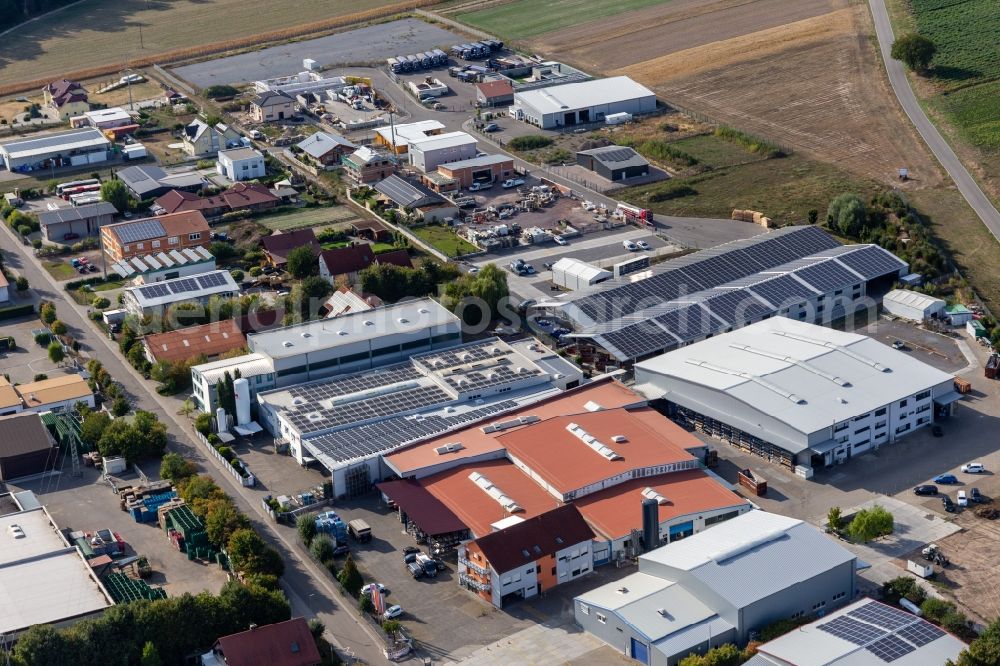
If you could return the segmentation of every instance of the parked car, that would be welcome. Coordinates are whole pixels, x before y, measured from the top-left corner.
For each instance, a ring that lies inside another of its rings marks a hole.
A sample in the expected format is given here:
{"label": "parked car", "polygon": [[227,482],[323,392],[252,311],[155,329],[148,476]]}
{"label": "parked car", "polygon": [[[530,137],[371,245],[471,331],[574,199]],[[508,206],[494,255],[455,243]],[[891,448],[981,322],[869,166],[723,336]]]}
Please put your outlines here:
{"label": "parked car", "polygon": [[984,495],[983,496],[978,488],[974,487],[970,489],[970,500],[975,503],[986,503],[987,499]]}
{"label": "parked car", "polygon": [[938,484],[947,485],[951,485],[959,483],[957,479],[953,474],[942,474],[937,476],[932,479],[934,483]]}
{"label": "parked car", "polygon": [[936,495],[938,491],[937,487],[933,485],[928,484],[926,485],[921,485],[914,488],[914,494],[919,496]]}
{"label": "parked car", "polygon": [[544,262],[542,267],[546,270],[551,270],[555,262]]}
{"label": "parked car", "polygon": [[972,463],[969,463],[962,465],[961,470],[963,473],[976,474],[983,473],[986,471],[984,465],[981,463],[976,462]]}
{"label": "parked car", "polygon": [[957,502],[958,506],[964,507],[968,507],[968,496],[964,490],[960,490],[957,494]]}
{"label": "parked car", "polygon": [[932,435],[935,437],[943,437],[943,429],[937,425],[933,425],[931,429]]}
{"label": "parked car", "polygon": [[625,240],[622,244],[624,248],[629,251],[638,251],[638,246],[634,242],[629,240]]}
{"label": "parked car", "polygon": [[524,178],[511,178],[513,179],[508,179],[503,182],[502,185],[503,188],[508,189],[520,186],[525,184]]}
{"label": "parked car", "polygon": [[393,605],[387,609],[383,615],[384,619],[391,619],[396,618],[402,616],[404,612],[400,605]]}
{"label": "parked car", "polygon": [[437,567],[438,571],[443,571],[447,568],[445,562],[440,557],[434,557],[433,560]]}
{"label": "parked car", "polygon": [[471,266],[467,271],[467,273],[471,275],[477,275],[480,269],[475,266]]}
{"label": "parked car", "polygon": [[523,265],[523,269],[525,273],[530,275],[536,273],[536,271],[534,267],[529,263],[527,263]]}
{"label": "parked car", "polygon": [[415,546],[405,546],[402,551],[404,554],[417,553],[422,552],[420,548]]}
{"label": "parked car", "polygon": [[652,249],[650,245],[644,240],[640,240],[636,242],[636,244],[640,250],[642,250],[647,251]]}
{"label": "parked car", "polygon": [[544,318],[540,318],[535,320],[535,324],[540,327],[546,328],[552,325],[552,322],[548,319]]}
{"label": "parked car", "polygon": [[499,131],[500,128],[498,124],[492,122],[487,124],[483,127],[483,131],[489,133]]}
{"label": "parked car", "polygon": [[404,553],[403,560],[405,564],[410,564],[416,561],[418,553]]}
{"label": "parked car", "polygon": [[570,329],[562,327],[558,327],[551,330],[551,334],[554,338],[558,338],[571,332]]}
{"label": "parked car", "polygon": [[390,594],[390,590],[381,583],[372,583],[364,586],[363,591],[367,594],[371,594],[371,588],[374,587],[384,595]]}
{"label": "parked car", "polygon": [[89,264],[88,268],[89,272],[97,272],[98,270],[97,266],[93,264]]}
{"label": "parked car", "polygon": [[553,241],[560,246],[564,246],[568,245],[568,241],[560,235],[553,235]]}
{"label": "parked car", "polygon": [[955,512],[955,506],[953,501],[947,496],[942,496],[942,503],[943,507],[946,512]]}
{"label": "parked car", "polygon": [[406,566],[411,575],[414,579],[418,579],[424,575],[424,570],[420,563],[413,561],[406,564]]}
{"label": "parked car", "polygon": [[892,347],[897,350],[901,350],[905,348],[905,343],[900,340],[896,340],[892,343]]}

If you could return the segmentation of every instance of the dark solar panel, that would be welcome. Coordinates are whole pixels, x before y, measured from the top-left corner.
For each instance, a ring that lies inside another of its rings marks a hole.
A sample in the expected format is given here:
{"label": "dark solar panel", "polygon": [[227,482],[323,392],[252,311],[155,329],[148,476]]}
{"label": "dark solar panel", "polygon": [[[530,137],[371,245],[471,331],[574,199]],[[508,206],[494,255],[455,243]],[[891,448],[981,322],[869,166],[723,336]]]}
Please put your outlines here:
{"label": "dark solar panel", "polygon": [[752,286],[749,289],[775,306],[779,308],[801,302],[816,296],[815,292],[807,287],[790,275],[783,275]]}
{"label": "dark solar panel", "polygon": [[863,281],[831,259],[818,264],[797,270],[795,274],[823,293],[828,293],[846,288]]}
{"label": "dark solar panel", "polygon": [[627,327],[598,337],[598,341],[604,340],[630,359],[640,358],[649,354],[669,349],[678,345],[677,339],[671,335],[651,325]]}
{"label": "dark solar panel", "polygon": [[115,230],[119,238],[123,243],[130,243],[143,241],[167,235],[160,221],[150,219],[133,222]]}
{"label": "dark solar panel", "polygon": [[185,279],[174,280],[167,283],[172,293],[179,294],[200,290],[200,286],[196,280],[192,278],[183,278]]}
{"label": "dark solar panel", "polygon": [[919,648],[938,639],[944,636],[945,632],[937,627],[921,619],[913,624],[899,629],[896,633]]}
{"label": "dark solar panel", "polygon": [[904,611],[882,604],[871,601],[847,613],[849,616],[859,619],[892,631],[913,623],[920,618]]}
{"label": "dark solar panel", "polygon": [[712,318],[708,311],[695,304],[681,307],[654,318],[656,322],[675,335],[683,341],[693,340],[704,336],[720,328],[721,324]]}
{"label": "dark solar panel", "polygon": [[732,290],[707,299],[703,304],[715,315],[732,326],[741,326],[774,312],[771,308],[765,306],[749,292],[742,290]]}
{"label": "dark solar panel", "polygon": [[145,298],[150,299],[157,298],[170,295],[170,292],[167,287],[161,284],[154,284],[141,287],[138,288],[139,293]]}
{"label": "dark solar panel", "polygon": [[904,267],[898,259],[886,251],[876,246],[871,246],[838,256],[839,261],[860,274],[867,280],[875,279],[885,275],[894,274]]}
{"label": "dark solar panel", "polygon": [[894,635],[889,635],[866,646],[867,650],[885,662],[890,663],[916,650],[912,645]]}
{"label": "dark solar panel", "polygon": [[208,288],[225,285],[227,283],[224,274],[219,272],[214,273],[210,273],[202,275],[196,277],[197,282],[201,285],[202,288]]}
{"label": "dark solar panel", "polygon": [[839,616],[830,621],[816,625],[818,629],[859,646],[864,646],[886,635],[886,631],[844,616]]}

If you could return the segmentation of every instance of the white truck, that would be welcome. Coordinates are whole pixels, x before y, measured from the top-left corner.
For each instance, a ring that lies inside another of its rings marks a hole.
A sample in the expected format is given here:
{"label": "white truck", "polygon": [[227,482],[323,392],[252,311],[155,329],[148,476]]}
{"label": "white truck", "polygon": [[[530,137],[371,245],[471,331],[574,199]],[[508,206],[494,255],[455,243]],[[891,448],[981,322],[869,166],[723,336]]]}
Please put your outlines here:
{"label": "white truck", "polygon": [[513,179],[508,179],[503,182],[502,185],[503,188],[508,189],[521,186],[525,184],[525,180],[522,178],[511,178]]}

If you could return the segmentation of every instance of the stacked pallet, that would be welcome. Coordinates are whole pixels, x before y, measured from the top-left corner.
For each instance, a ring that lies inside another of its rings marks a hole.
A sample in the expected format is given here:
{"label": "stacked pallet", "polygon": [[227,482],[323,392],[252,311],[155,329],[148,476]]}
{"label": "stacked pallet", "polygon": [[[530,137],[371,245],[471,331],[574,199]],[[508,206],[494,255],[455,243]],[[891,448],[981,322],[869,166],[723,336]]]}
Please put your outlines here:
{"label": "stacked pallet", "polygon": [[103,582],[106,588],[116,603],[127,603],[131,601],[165,599],[167,595],[163,589],[151,587],[143,581],[133,579],[119,573],[110,573],[103,577]]}
{"label": "stacked pallet", "polygon": [[157,509],[162,505],[176,498],[177,494],[168,481],[160,481],[135,487],[129,486],[120,488],[120,509],[129,512],[135,521],[143,523],[157,521]]}
{"label": "stacked pallet", "polygon": [[733,209],[731,219],[741,221],[753,223],[766,228],[771,228],[771,220],[760,212],[747,209]]}

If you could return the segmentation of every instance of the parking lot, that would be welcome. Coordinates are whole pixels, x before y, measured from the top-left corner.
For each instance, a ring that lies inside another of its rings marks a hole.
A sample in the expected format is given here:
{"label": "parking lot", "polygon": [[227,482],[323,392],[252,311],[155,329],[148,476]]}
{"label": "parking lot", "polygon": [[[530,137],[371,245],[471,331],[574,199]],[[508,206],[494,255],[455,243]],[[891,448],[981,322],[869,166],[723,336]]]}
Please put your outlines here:
{"label": "parking lot", "polygon": [[0,370],[7,375],[12,383],[26,383],[32,381],[37,374],[44,374],[51,378],[69,372],[69,368],[64,368],[50,361],[47,352],[47,346],[40,346],[33,339],[32,331],[45,328],[35,314],[14,319],[5,320],[2,325],[3,335],[14,337],[17,346],[15,350],[4,352],[0,358]]}
{"label": "parking lot", "polygon": [[888,345],[898,341],[903,344],[902,350],[916,359],[949,373],[954,373],[966,367],[968,362],[956,341],[964,339],[964,329],[959,329],[961,337],[952,337],[921,328],[904,320],[892,320],[885,318],[880,318],[871,324],[857,331]]}
{"label": "parking lot", "polygon": [[[99,472],[91,467],[82,467],[82,477],[74,478],[70,473],[70,464],[67,459],[62,465],[62,472],[40,479],[9,485],[11,490],[32,490],[49,512],[59,527],[81,532],[108,528],[119,534],[128,545],[126,556],[141,555],[147,557],[154,574],[146,580],[151,585],[162,586],[170,598],[186,593],[196,594],[202,591],[218,592],[228,577],[219,565],[189,561],[186,555],[174,549],[164,532],[155,523],[137,524],[126,512],[119,510],[119,498],[101,478]],[[151,476],[155,477],[156,469],[147,469]]]}

